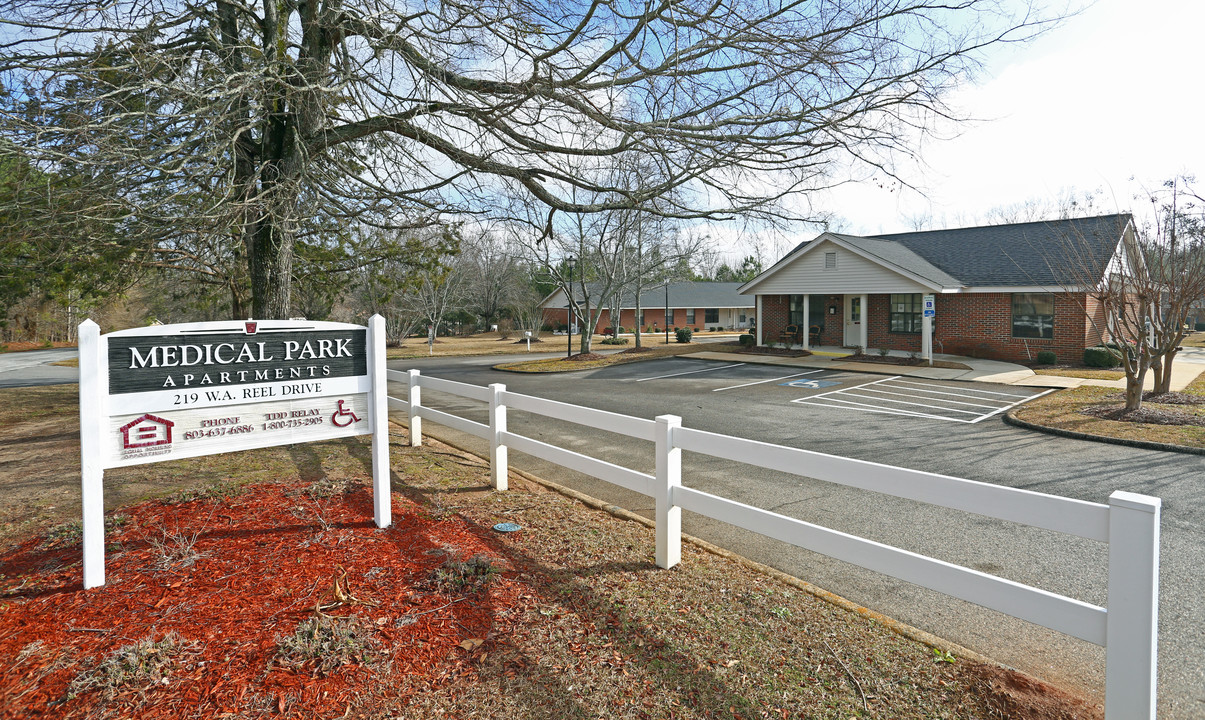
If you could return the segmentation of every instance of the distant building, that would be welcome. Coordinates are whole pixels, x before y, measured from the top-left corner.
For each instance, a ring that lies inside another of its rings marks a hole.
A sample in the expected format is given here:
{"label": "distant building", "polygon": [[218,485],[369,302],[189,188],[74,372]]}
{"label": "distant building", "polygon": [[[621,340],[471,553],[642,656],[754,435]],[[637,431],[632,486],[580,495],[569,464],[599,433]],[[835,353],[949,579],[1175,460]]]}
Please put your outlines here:
{"label": "distant building", "polygon": [[[741,283],[707,282],[679,282],[668,285],[668,313],[666,287],[661,284],[641,293],[641,318],[636,316],[635,293],[622,294],[616,301],[599,297],[597,292],[591,293],[592,313],[600,304],[603,308],[596,330],[600,332],[611,326],[610,307],[617,303],[620,309],[618,325],[630,332],[637,324],[643,329],[655,326],[659,329],[685,327],[701,331],[713,329],[740,330],[750,329],[756,324],[754,298],[738,293]],[[541,303],[544,314],[544,323],[557,328],[567,325],[568,299],[563,290],[557,289]],[[575,304],[584,312],[583,298],[575,297]]]}

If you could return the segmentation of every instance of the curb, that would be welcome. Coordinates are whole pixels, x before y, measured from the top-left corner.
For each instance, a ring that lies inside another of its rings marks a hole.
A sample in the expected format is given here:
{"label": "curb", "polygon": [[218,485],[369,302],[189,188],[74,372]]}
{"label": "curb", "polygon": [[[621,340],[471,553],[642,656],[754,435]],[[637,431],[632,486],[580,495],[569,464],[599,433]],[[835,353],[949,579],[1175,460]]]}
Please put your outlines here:
{"label": "curb", "polygon": [[1024,429],[1074,439],[1098,442],[1142,449],[1175,452],[1185,454],[1205,455],[1205,448],[1199,448],[1158,442],[1117,438],[1051,427],[1028,422],[1015,416],[1015,411],[1009,411],[1003,415],[1003,420],[1007,424]]}
{"label": "curb", "polygon": [[[1029,675],[960,645],[884,615],[817,586],[776,569],[732,552],[684,532],[681,540],[706,552],[726,559],[756,572],[775,579],[832,605],[877,623],[900,636],[951,654],[957,658],[1002,667],[1014,672]],[[656,529],[654,521],[620,507],[516,468],[510,468],[509,473],[544,487],[592,508],[605,512],[619,519],[640,524],[651,529]],[[434,438],[443,444],[487,463],[488,459],[467,448],[440,438]],[[394,420],[396,425],[406,426]]]}

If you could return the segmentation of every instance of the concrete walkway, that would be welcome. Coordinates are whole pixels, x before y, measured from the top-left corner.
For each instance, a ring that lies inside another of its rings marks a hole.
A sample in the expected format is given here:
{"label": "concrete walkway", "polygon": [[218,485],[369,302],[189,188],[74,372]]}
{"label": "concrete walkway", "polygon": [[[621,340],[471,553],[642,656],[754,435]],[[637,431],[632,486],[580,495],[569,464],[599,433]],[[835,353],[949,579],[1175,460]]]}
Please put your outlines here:
{"label": "concrete walkway", "polygon": [[[959,363],[971,369],[964,369],[895,365],[849,361],[849,351],[836,347],[817,347],[811,356],[796,358],[768,355],[704,351],[691,353],[691,357],[724,361],[897,375],[942,380],[972,381],[1034,387],[1065,388],[1092,385],[1125,389],[1125,378],[1117,380],[1100,380],[1036,374],[1027,367],[1014,363],[944,354],[934,354],[934,360]],[[1173,363],[1170,390],[1181,391],[1205,371],[1205,353],[1185,353]],[[1153,374],[1149,372],[1146,381],[1147,390],[1153,388]],[[893,351],[890,355],[903,357],[907,354]]]}

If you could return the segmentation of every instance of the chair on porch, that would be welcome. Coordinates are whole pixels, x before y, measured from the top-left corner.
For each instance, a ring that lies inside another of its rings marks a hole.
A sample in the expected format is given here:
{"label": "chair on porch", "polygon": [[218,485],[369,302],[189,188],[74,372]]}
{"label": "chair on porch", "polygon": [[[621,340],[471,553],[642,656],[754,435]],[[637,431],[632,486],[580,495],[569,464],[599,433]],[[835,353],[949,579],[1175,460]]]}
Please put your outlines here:
{"label": "chair on porch", "polygon": [[811,325],[808,332],[809,342],[809,347],[820,345],[820,338],[823,331],[823,327],[819,325]]}
{"label": "chair on porch", "polygon": [[799,342],[799,325],[788,325],[779,335],[779,341],[788,344],[795,344]]}

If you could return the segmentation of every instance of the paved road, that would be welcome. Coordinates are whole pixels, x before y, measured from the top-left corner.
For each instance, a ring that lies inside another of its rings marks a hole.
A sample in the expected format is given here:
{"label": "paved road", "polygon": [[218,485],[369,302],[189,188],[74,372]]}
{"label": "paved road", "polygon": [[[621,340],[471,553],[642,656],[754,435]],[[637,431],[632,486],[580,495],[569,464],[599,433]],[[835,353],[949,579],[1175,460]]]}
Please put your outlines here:
{"label": "paved road", "polygon": [[79,352],[73,348],[57,348],[52,349],[0,354],[0,388],[44,385],[65,384],[78,382],[78,368],[55,366],[50,364],[77,357]]}
{"label": "paved road", "polygon": [[[1042,435],[1004,425],[997,416],[975,424],[796,403],[791,400],[865,382],[876,376],[827,372],[807,377],[837,383],[812,390],[763,381],[790,373],[782,368],[751,366],[712,369],[724,364],[681,358],[558,375],[529,376],[491,371],[492,358],[392,362],[393,369],[419,368],[428,374],[474,384],[505,383],[511,390],[642,417],[670,413],[682,416],[685,426],[1098,502],[1118,488],[1163,497],[1160,658],[1160,717],[1205,718],[1205,542],[1205,460],[1201,456],[1146,451]],[[754,505],[1099,604],[1105,604],[1106,549],[1097,543],[777,473],[687,455],[684,459],[684,484]],[[686,531],[820,585],[850,599],[1042,677],[1102,697],[1104,650],[984,609],[693,515],[684,519]],[[513,412],[508,420],[512,430],[643,471],[652,472],[651,444]],[[513,452],[515,465],[651,517],[652,500]],[[423,402],[485,421],[482,404],[428,391]],[[947,386],[1017,393],[1016,387],[944,381]],[[480,447],[477,440],[429,424],[431,430],[469,446]]]}

